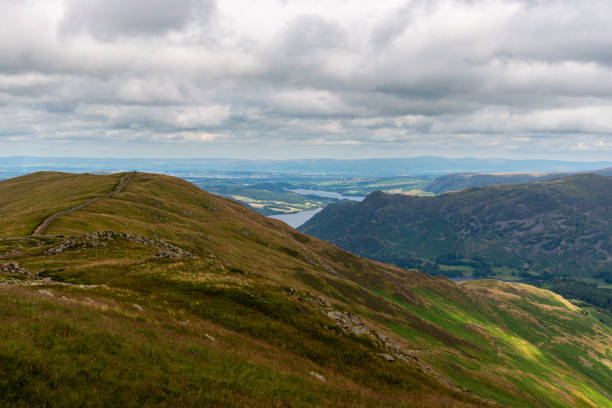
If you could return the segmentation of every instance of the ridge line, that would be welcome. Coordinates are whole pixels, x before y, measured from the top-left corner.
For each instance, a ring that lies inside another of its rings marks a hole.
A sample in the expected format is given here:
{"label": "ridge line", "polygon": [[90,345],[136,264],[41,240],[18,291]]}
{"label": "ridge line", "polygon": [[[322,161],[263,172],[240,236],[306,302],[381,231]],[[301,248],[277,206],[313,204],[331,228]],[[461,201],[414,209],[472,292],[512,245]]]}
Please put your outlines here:
{"label": "ridge line", "polygon": [[117,185],[110,191],[104,196],[95,197],[84,202],[74,207],[64,210],[60,211],[49,216],[40,224],[39,224],[31,235],[32,236],[40,236],[53,221],[58,218],[81,209],[91,204],[92,203],[104,198],[109,198],[115,194],[119,194],[125,186],[131,179],[135,172],[134,170],[127,175],[121,178],[118,185]]}

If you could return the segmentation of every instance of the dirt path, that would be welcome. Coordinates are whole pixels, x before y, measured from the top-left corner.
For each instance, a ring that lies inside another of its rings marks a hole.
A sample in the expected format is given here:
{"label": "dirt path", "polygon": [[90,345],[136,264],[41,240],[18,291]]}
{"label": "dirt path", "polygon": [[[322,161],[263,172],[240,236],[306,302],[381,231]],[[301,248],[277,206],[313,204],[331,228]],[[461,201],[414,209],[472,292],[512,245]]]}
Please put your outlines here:
{"label": "dirt path", "polygon": [[131,172],[125,176],[123,176],[118,185],[117,185],[108,193],[104,196],[96,197],[89,200],[79,205],[69,209],[63,210],[48,217],[36,228],[32,234],[32,236],[38,236],[42,235],[46,228],[56,219],[67,214],[72,213],[85,207],[92,203],[104,198],[108,198],[115,194],[119,194],[125,186],[130,181],[133,176],[135,172]]}

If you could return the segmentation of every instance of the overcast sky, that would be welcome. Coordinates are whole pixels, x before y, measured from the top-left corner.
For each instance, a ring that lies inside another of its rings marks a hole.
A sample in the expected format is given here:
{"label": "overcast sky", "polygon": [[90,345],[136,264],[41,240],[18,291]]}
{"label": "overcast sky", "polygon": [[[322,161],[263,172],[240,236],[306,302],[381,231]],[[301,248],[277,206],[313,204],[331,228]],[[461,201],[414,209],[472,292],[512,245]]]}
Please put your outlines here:
{"label": "overcast sky", "polygon": [[612,160],[612,1],[466,1],[224,0],[0,0],[0,156],[23,155],[182,157],[296,158],[301,157],[391,157],[423,155]]}

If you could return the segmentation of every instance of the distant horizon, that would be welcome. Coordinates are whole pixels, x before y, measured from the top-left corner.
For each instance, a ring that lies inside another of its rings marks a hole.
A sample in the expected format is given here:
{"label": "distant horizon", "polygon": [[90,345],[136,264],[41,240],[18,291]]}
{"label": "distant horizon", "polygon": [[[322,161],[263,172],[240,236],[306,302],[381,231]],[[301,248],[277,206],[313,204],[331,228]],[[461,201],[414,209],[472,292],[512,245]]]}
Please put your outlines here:
{"label": "distant horizon", "polygon": [[423,159],[424,158],[454,160],[485,160],[516,161],[562,162],[589,163],[607,163],[612,164],[612,159],[608,160],[599,160],[595,159],[589,160],[567,159],[545,158],[538,157],[534,158],[523,158],[487,156],[459,156],[455,157],[451,156],[422,154],[424,155],[406,156],[372,157],[346,158],[332,157],[324,157],[320,156],[316,157],[276,158],[251,158],[220,156],[205,156],[199,157],[195,156],[173,157],[133,156],[68,156],[57,155],[47,156],[25,155],[14,155],[0,156],[0,159],[16,159],[20,158],[37,159],[59,159],[112,160],[228,160],[243,161],[266,162],[312,161],[315,160],[348,161],[383,160]]}
{"label": "distant horizon", "polygon": [[137,171],[169,174],[187,178],[209,175],[270,175],[276,174],[312,176],[363,177],[416,176],[436,176],[459,173],[568,173],[587,172],[612,168],[612,161],[581,161],[537,159],[475,158],[471,157],[453,158],[438,156],[425,156],[382,158],[318,158],[296,159],[252,159],[213,157],[169,158],[138,158],[102,157],[13,156],[0,158],[0,178],[4,178],[39,171],[82,172],[106,172]]}

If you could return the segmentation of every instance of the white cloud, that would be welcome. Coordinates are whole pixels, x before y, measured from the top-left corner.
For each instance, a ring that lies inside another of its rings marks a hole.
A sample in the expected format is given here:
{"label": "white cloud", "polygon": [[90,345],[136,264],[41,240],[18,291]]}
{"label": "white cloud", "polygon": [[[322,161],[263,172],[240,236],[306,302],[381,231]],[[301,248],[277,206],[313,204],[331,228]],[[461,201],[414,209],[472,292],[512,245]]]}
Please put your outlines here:
{"label": "white cloud", "polygon": [[612,6],[607,0],[568,1],[428,0],[370,2],[355,0],[264,0],[250,3],[240,0],[158,0],[148,1],[7,0],[0,3],[0,23],[10,35],[0,36],[0,149],[15,151],[11,144],[30,138],[40,144],[71,140],[81,151],[94,153],[100,143],[128,148],[146,143],[163,155],[165,144],[185,145],[184,155],[191,155],[202,142],[202,154],[210,152],[210,146],[230,140],[245,146],[265,146],[256,151],[279,157],[288,144],[337,147],[334,155],[396,155],[402,152],[440,154],[468,151],[475,155],[529,154],[546,156],[554,143],[554,154],[569,157],[580,152],[582,158],[606,158],[612,151],[612,28],[608,21]]}

